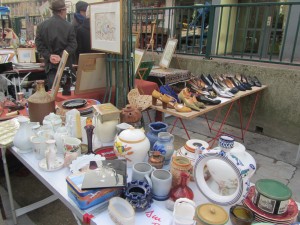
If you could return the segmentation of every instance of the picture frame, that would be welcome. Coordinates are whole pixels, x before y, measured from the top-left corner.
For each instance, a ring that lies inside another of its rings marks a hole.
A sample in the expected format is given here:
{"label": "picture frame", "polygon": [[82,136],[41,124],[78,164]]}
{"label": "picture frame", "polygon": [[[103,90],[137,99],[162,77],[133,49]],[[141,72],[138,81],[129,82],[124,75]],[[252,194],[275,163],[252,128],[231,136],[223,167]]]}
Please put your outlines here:
{"label": "picture frame", "polygon": [[134,74],[136,74],[138,70],[144,54],[146,52],[143,50],[139,49],[135,49],[134,58]]}
{"label": "picture frame", "polygon": [[21,63],[36,63],[36,61],[35,48],[17,48],[17,52],[18,62]]}
{"label": "picture frame", "polygon": [[0,54],[0,62],[1,64],[4,63],[8,62],[8,60],[10,56],[10,54]]}
{"label": "picture frame", "polygon": [[91,49],[96,50],[117,54],[122,54],[122,24],[121,20],[122,12],[122,0],[118,1],[100,2],[90,4],[90,16],[91,38]]}
{"label": "picture frame", "polygon": [[178,41],[177,39],[169,38],[168,38],[165,49],[164,48],[163,54],[159,63],[159,65],[161,68],[165,68],[165,69],[169,68],[169,66],[171,62],[173,55],[177,45]]}
{"label": "picture frame", "polygon": [[53,98],[55,98],[58,92],[60,85],[60,83],[63,73],[65,67],[69,54],[66,50],[64,50],[62,55],[61,58],[56,74],[51,90],[51,94]]}
{"label": "picture frame", "polygon": [[104,53],[90,53],[86,54],[80,54],[79,57],[78,66],[76,76],[76,83],[74,92],[75,94],[79,94],[91,92],[96,92],[100,90],[105,87],[106,87],[106,54]]}
{"label": "picture frame", "polygon": [[[139,66],[139,69],[142,70],[143,74],[142,73],[142,77],[144,80],[148,80],[147,79],[155,63],[155,61],[142,61]],[[140,76],[138,75],[135,76],[138,78],[140,78]]]}

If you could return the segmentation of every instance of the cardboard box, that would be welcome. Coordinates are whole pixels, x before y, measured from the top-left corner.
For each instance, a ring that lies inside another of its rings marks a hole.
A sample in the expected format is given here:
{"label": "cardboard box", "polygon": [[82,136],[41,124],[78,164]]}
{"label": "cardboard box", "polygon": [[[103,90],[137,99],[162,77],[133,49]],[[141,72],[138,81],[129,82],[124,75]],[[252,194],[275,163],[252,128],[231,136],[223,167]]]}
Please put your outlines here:
{"label": "cardboard box", "polygon": [[123,188],[110,188],[96,189],[85,191],[81,190],[81,186],[84,178],[85,173],[83,172],[81,173],[73,174],[67,177],[66,179],[68,192],[68,196],[72,199],[81,210],[84,210],[89,208],[95,205],[103,203],[109,200],[110,198],[121,195]]}
{"label": "cardboard box", "polygon": [[94,110],[97,114],[98,112],[98,117],[102,123],[106,121],[116,120],[120,120],[120,115],[121,111],[116,107],[113,104],[109,103],[104,103],[106,104],[94,105],[93,104]]}

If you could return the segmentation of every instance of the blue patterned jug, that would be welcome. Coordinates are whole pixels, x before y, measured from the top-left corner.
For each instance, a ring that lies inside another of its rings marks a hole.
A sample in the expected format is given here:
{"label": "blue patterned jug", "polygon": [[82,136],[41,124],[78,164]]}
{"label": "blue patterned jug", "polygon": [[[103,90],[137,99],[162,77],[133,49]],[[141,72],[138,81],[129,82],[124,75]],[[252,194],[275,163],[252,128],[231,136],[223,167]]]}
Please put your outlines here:
{"label": "blue patterned jug", "polygon": [[150,150],[152,150],[154,143],[157,141],[158,137],[158,133],[161,132],[167,132],[168,125],[166,123],[160,122],[153,122],[149,124],[149,131],[146,135],[150,142]]}
{"label": "blue patterned jug", "polygon": [[157,151],[161,152],[161,154],[165,156],[165,160],[164,163],[165,165],[169,164],[169,163],[174,151],[174,147],[173,143],[174,141],[174,136],[168,132],[160,132],[158,135],[158,140],[154,143],[153,147],[153,151]]}

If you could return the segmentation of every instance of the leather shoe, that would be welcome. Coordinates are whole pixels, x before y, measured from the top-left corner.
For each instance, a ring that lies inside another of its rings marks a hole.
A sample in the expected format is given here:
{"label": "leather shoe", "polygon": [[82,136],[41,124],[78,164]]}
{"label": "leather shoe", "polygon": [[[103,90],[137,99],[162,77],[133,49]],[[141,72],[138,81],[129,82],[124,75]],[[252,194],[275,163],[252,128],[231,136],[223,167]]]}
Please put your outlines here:
{"label": "leather shoe", "polygon": [[197,95],[196,97],[197,101],[202,102],[207,105],[216,105],[221,103],[221,100],[213,100],[201,95]]}

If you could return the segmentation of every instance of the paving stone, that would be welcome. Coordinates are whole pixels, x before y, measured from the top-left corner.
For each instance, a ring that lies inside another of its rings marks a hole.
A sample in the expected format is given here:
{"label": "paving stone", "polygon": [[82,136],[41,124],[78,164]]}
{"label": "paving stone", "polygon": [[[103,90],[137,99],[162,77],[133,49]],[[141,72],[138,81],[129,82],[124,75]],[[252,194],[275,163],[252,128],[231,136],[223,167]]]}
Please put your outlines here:
{"label": "paving stone", "polygon": [[288,180],[283,178],[273,177],[272,175],[268,174],[260,174],[256,173],[251,177],[250,181],[255,184],[258,180],[263,179],[273,179],[278,181],[286,185],[287,185],[289,181]]}
{"label": "paving stone", "polygon": [[278,167],[280,166],[275,166],[275,163],[274,166],[264,166],[258,167],[257,171],[256,172],[257,174],[264,175],[271,177],[273,178],[271,179],[286,179],[288,180],[292,178],[294,173],[294,171],[286,170],[283,168]]}

